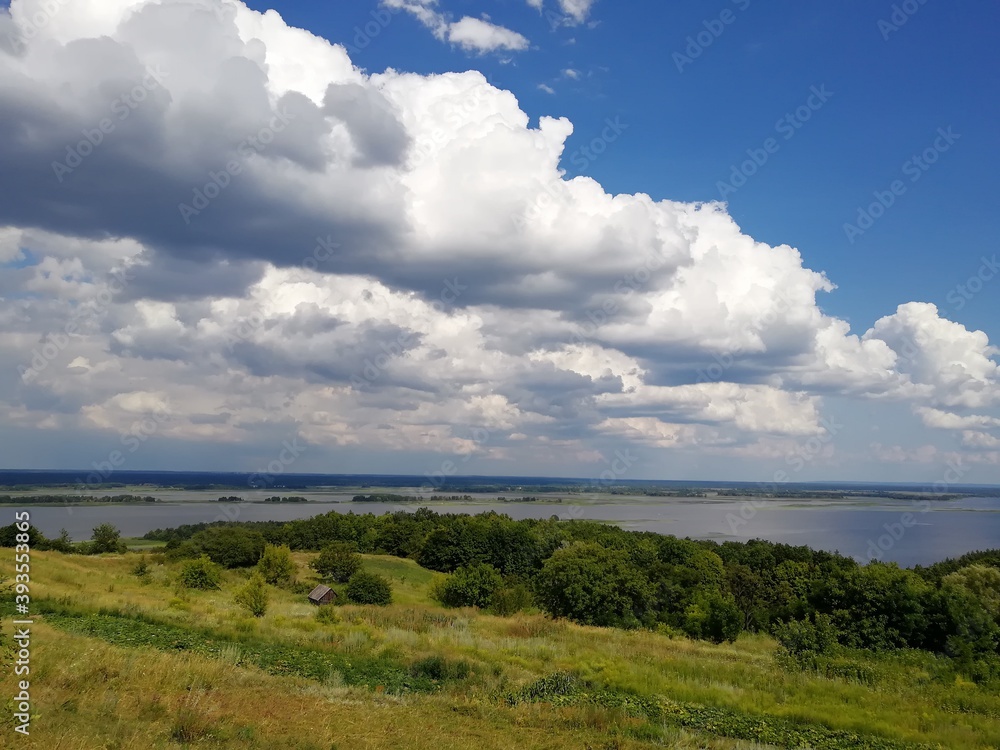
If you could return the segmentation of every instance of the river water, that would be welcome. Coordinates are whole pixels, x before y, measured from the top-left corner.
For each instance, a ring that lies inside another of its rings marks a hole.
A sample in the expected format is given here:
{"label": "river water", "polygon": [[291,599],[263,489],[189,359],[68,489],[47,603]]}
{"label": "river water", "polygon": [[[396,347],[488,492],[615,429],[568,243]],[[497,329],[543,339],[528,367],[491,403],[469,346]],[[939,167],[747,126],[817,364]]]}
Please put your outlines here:
{"label": "river water", "polygon": [[[64,527],[75,540],[88,539],[94,526],[106,522],[116,525],[125,537],[138,537],[153,529],[225,519],[247,521],[300,519],[327,512],[382,513],[428,507],[438,512],[479,513],[494,510],[517,519],[558,517],[610,522],[631,530],[644,530],[702,539],[744,541],[754,538],[824,549],[865,560],[875,557],[904,565],[927,564],[975,550],[1000,547],[1000,498],[968,498],[957,501],[914,502],[873,499],[867,501],[791,500],[765,500],[733,497],[687,498],[616,497],[612,498],[564,498],[562,502],[498,502],[496,498],[476,497],[472,503],[351,503],[349,494],[311,491],[301,493],[311,501],[291,504],[248,502],[230,504],[213,501],[220,494],[183,491],[141,491],[163,501],[149,504],[88,506],[30,506],[31,522],[47,536],[55,536]],[[12,522],[15,506],[0,507],[0,525]]]}

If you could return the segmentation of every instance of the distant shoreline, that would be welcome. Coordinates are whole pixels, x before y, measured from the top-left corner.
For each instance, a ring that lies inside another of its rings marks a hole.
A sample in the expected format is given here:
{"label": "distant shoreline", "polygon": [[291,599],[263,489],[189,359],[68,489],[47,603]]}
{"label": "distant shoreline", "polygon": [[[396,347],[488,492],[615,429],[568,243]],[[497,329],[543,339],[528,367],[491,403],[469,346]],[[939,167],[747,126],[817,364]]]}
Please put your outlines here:
{"label": "distant shoreline", "polygon": [[[195,489],[179,487],[141,487],[144,495],[120,499],[109,499],[116,496],[80,496],[55,494],[66,487],[39,486],[31,489],[0,490],[0,507],[160,505],[218,504],[275,505],[309,504],[321,505],[340,504],[361,506],[375,504],[481,505],[522,504],[556,505],[593,502],[610,503],[636,501],[692,501],[709,503],[745,500],[787,502],[821,502],[833,505],[842,503],[846,505],[913,502],[929,502],[944,503],[979,497],[1000,497],[1000,493],[948,493],[811,491],[775,493],[748,489],[741,491],[694,491],[689,494],[679,491],[664,493],[633,488],[631,492],[618,488],[587,489],[573,488],[550,489],[536,494],[509,496],[477,489],[460,494],[420,494],[376,492],[354,494],[359,488],[336,487],[312,488],[296,491],[305,495],[278,498],[269,491],[270,497],[209,497],[217,490]],[[156,497],[145,493],[190,495],[184,499]],[[330,499],[328,495],[336,495],[339,499]],[[53,495],[39,494],[46,490]]]}

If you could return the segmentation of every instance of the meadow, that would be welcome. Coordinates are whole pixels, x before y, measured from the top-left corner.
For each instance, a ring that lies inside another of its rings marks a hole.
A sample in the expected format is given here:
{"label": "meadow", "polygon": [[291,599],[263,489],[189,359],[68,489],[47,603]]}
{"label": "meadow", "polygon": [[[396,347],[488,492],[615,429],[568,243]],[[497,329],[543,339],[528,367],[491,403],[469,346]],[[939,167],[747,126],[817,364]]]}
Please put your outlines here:
{"label": "meadow", "polygon": [[[89,556],[37,551],[32,556],[33,637],[31,746],[57,749],[218,747],[341,750],[360,748],[586,748],[606,750],[630,748],[995,748],[1000,746],[1000,696],[961,677],[942,677],[940,658],[924,651],[844,652],[821,670],[790,667],[771,636],[747,633],[722,645],[654,631],[588,627],[529,611],[502,618],[474,608],[444,608],[430,596],[437,574],[405,558],[363,555],[363,567],[390,580],[394,602],[387,606],[311,605],[304,592],[318,579],[308,564],[316,555],[294,552],[298,584],[269,588],[270,603],[264,617],[251,617],[234,602],[234,592],[247,581],[247,570],[225,570],[219,590],[197,591],[177,586],[180,563],[150,551]],[[5,697],[15,693],[12,671],[5,666],[0,689]],[[5,744],[12,735],[11,710],[5,710],[0,727]],[[139,559],[149,561],[144,576],[134,574]],[[0,570],[12,575],[12,553]]]}

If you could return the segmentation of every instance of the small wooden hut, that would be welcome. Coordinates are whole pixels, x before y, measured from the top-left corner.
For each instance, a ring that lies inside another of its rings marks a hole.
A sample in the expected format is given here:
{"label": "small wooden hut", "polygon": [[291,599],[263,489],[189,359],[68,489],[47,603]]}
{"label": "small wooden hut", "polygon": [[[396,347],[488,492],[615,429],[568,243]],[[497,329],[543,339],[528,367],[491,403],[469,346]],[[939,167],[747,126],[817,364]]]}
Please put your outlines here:
{"label": "small wooden hut", "polygon": [[313,589],[308,596],[311,603],[318,605],[329,604],[333,602],[336,597],[336,593],[330,587],[320,584]]}

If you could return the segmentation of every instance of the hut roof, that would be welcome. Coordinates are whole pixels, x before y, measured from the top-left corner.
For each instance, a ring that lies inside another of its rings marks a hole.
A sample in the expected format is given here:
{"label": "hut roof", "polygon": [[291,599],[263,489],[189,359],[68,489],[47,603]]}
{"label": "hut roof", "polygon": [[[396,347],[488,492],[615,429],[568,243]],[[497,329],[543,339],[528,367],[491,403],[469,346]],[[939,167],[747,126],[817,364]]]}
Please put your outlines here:
{"label": "hut roof", "polygon": [[333,593],[335,594],[330,587],[320,584],[313,589],[308,596],[310,600],[317,601],[323,600],[328,594]]}

